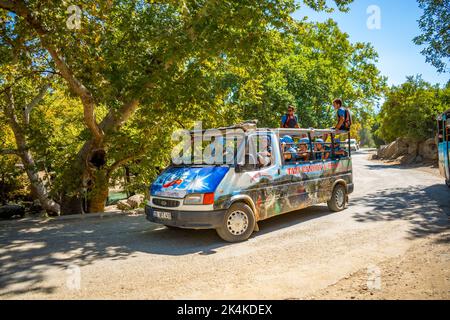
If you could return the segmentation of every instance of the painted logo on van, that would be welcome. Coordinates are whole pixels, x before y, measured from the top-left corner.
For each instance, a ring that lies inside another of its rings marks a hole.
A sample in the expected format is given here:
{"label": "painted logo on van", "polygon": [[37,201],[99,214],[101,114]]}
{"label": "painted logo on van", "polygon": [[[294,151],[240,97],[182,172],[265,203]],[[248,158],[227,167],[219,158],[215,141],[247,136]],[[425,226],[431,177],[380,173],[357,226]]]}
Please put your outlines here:
{"label": "painted logo on van", "polygon": [[159,176],[151,186],[151,195],[155,195],[180,198],[184,197],[187,193],[207,193],[214,192],[217,187],[229,169],[228,167],[170,167]]}

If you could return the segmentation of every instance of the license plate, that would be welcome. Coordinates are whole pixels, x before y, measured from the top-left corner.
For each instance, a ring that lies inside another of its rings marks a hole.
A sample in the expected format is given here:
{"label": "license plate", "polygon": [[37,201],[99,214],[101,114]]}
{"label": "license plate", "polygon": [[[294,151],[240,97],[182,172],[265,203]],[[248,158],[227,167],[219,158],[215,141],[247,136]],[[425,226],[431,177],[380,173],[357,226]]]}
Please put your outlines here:
{"label": "license plate", "polygon": [[170,212],[154,211],[153,214],[154,217],[157,218],[167,220],[171,220],[172,216],[171,218],[171,214]]}

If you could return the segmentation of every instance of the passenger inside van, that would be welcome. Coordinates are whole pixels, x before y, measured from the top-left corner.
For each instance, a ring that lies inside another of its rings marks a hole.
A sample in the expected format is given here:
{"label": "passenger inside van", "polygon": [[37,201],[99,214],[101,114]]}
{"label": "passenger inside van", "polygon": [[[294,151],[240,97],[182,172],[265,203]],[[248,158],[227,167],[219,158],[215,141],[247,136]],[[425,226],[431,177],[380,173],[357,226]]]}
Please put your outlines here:
{"label": "passenger inside van", "polygon": [[288,162],[293,162],[295,160],[295,156],[297,152],[297,150],[295,148],[291,147],[287,149],[286,150],[283,154],[284,158],[284,161],[290,163]]}
{"label": "passenger inside van", "polygon": [[280,139],[281,144],[281,148],[283,155],[284,160],[285,162],[289,162],[293,160],[295,155],[297,151],[294,147],[294,141],[291,136],[286,135]]}
{"label": "passenger inside van", "polygon": [[334,146],[333,144],[335,158],[339,159],[340,158],[347,157],[348,155],[347,151],[341,148],[340,141],[339,139],[335,139],[334,142]]}
{"label": "passenger inside van", "polygon": [[262,136],[258,139],[260,140],[260,144],[259,151],[257,154],[258,162],[260,166],[265,167],[270,165],[271,163],[271,155],[270,138],[267,136]]}
{"label": "passenger inside van", "polygon": [[326,160],[328,159],[330,155],[329,150],[326,150],[324,146],[324,140],[322,139],[316,139],[315,144],[315,159],[318,160]]}
{"label": "passenger inside van", "polygon": [[308,150],[309,139],[305,138],[301,138],[299,142],[299,147],[297,155],[297,159],[300,161],[309,161],[310,157],[310,154]]}

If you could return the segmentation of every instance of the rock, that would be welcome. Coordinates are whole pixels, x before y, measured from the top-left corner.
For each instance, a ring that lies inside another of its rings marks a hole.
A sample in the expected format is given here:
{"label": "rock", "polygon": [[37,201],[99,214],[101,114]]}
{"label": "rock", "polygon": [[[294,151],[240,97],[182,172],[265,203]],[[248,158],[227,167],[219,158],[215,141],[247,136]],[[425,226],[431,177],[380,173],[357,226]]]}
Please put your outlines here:
{"label": "rock", "polygon": [[410,154],[409,149],[411,146],[411,145],[407,140],[400,138],[393,142],[393,153],[390,157],[390,159],[396,159],[401,156],[408,154]]}
{"label": "rock", "polygon": [[401,164],[406,165],[411,164],[415,161],[415,157],[416,158],[414,154],[410,155],[412,154],[406,154],[408,155],[401,156],[399,159]]}
{"label": "rock", "polygon": [[140,194],[137,194],[132,196],[126,200],[130,207],[133,209],[137,208],[143,203],[144,199],[144,195]]}
{"label": "rock", "polygon": [[410,164],[414,162],[419,162],[431,160],[435,162],[438,158],[437,146],[435,140],[436,139],[431,138],[419,143],[413,140],[403,138],[399,138],[387,145],[380,146],[377,152],[377,157],[381,159],[387,159],[392,160],[400,158],[401,163],[406,164]]}
{"label": "rock", "polygon": [[438,150],[435,139],[431,138],[430,138],[420,144],[419,149],[419,155],[423,157],[424,160],[437,160],[438,158]]}
{"label": "rock", "polygon": [[128,200],[119,200],[116,205],[118,209],[123,211],[127,211],[132,209],[128,202],[126,201]]}
{"label": "rock", "polygon": [[24,217],[25,213],[25,209],[23,206],[19,205],[8,205],[0,207],[0,218],[3,219],[10,219],[14,217],[15,216],[19,216],[22,218]]}
{"label": "rock", "polygon": [[409,143],[405,139],[399,138],[398,139],[385,146],[381,146],[378,151],[377,155],[379,158],[388,159],[395,159],[403,155],[408,154]]}
{"label": "rock", "polygon": [[379,147],[377,153],[377,157],[381,159],[385,158],[386,156],[386,155],[388,148],[391,144],[387,144],[389,145],[384,145]]}
{"label": "rock", "polygon": [[42,213],[44,210],[41,205],[39,201],[38,200],[34,200],[32,204],[29,209],[29,213],[34,214],[34,215]]}

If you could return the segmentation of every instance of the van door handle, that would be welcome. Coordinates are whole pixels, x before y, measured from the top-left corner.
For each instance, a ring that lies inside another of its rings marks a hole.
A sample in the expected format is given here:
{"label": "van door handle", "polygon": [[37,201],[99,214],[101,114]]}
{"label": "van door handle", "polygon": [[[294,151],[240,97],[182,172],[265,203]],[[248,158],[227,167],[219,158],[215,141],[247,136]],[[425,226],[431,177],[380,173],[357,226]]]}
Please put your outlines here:
{"label": "van door handle", "polygon": [[280,174],[281,176],[281,169],[279,167],[277,171],[279,176]]}

